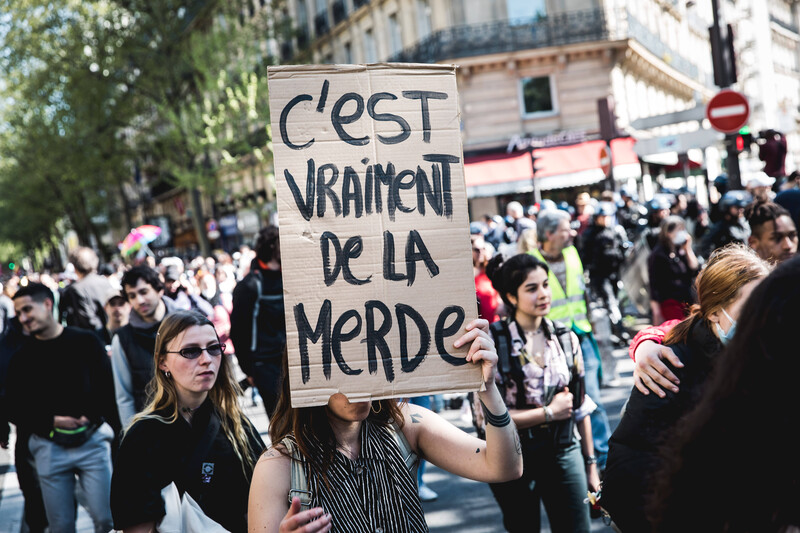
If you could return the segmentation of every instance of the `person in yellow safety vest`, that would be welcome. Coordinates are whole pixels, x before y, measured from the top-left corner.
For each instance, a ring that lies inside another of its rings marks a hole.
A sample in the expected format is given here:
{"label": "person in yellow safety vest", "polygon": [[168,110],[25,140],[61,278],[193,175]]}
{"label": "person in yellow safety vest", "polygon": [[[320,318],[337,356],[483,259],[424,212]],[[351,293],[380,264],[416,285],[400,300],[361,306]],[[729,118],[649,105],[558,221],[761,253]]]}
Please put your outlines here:
{"label": "person in yellow safety vest", "polygon": [[592,328],[588,318],[583,271],[583,267],[577,250],[573,243],[576,233],[570,226],[571,216],[564,210],[550,209],[539,213],[537,220],[537,230],[540,248],[528,252],[547,264],[550,269],[549,276],[549,283],[552,293],[551,311],[546,317],[571,326],[579,339],[584,357],[586,392],[599,406],[591,415],[592,434],[598,469],[603,471],[608,448],[608,441],[610,430],[607,413],[600,401],[600,389],[599,380],[600,358],[598,348],[592,334]]}

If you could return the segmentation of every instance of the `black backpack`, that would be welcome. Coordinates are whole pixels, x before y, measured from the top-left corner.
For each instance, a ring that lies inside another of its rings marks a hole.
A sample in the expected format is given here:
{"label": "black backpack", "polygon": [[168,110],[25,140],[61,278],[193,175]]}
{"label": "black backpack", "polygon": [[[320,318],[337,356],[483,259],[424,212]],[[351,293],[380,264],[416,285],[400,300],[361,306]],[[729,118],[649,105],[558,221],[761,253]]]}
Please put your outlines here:
{"label": "black backpack", "polygon": [[[498,370],[505,380],[510,379],[514,381],[518,391],[524,391],[517,394],[517,403],[516,408],[521,409],[530,408],[526,405],[525,398],[524,374],[521,363],[516,359],[511,357],[511,337],[507,320],[500,320],[490,325],[490,330],[494,339],[498,354]],[[559,322],[553,322],[547,321],[546,326],[552,324],[552,333],[556,338],[565,354],[568,368],[571,376],[568,388],[573,395],[573,409],[577,409],[583,404],[585,396],[585,385],[579,369],[573,356],[572,329]],[[572,440],[573,419],[552,423],[552,426],[564,426],[554,432],[557,439],[566,443]],[[552,398],[547,398],[548,405]]]}

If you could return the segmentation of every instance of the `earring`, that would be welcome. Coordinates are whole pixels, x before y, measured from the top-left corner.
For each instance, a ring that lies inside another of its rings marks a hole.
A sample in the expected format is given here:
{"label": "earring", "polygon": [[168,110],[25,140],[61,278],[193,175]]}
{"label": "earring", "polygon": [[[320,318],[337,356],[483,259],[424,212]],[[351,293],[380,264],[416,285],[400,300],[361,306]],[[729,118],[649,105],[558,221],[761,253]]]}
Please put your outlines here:
{"label": "earring", "polygon": [[382,403],[379,401],[378,400],[379,409],[376,411],[374,407],[374,402],[371,406],[371,409],[374,414],[379,414],[382,410]]}
{"label": "earring", "polygon": [[172,376],[170,371],[164,371],[164,374],[167,379],[170,379]]}

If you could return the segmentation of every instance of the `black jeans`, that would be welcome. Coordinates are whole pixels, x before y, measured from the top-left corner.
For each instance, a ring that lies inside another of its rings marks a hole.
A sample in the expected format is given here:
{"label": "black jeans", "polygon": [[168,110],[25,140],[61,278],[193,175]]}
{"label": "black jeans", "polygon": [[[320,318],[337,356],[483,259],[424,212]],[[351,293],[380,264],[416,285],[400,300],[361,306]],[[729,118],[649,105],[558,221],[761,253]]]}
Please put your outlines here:
{"label": "black jeans", "polygon": [[24,498],[24,518],[30,533],[43,533],[48,524],[38,476],[35,466],[33,457],[28,447],[29,434],[18,431],[15,448],[15,467],[17,474],[19,486]]}
{"label": "black jeans", "polygon": [[589,508],[585,501],[588,486],[583,459],[579,443],[574,443],[565,448],[557,449],[551,439],[538,438],[543,433],[538,431],[531,439],[527,430],[521,430],[520,434],[523,450],[524,471],[521,478],[509,482],[489,484],[491,489],[503,513],[503,522],[507,531],[513,533],[534,533],[541,530],[540,501],[544,504],[553,533],[588,533],[591,529]]}

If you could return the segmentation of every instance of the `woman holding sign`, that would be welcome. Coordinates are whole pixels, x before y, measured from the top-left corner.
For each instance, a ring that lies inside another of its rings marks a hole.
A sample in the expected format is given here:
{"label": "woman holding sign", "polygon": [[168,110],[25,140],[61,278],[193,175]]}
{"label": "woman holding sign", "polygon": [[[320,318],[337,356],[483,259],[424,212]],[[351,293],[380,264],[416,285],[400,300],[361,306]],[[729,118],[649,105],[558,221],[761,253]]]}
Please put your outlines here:
{"label": "woman holding sign", "polygon": [[577,337],[569,328],[545,318],[552,308],[548,266],[530,254],[518,254],[506,260],[499,253],[489,262],[486,271],[508,310],[508,319],[496,322],[490,327],[499,351],[499,368],[498,383],[515,424],[519,429],[525,470],[521,478],[504,483],[492,483],[491,488],[503,512],[504,525],[509,532],[532,532],[540,530],[540,500],[544,504],[553,531],[589,532],[591,528],[589,508],[584,501],[587,496],[587,487],[596,492],[599,482],[589,416],[597,405],[584,393],[582,352]]}
{"label": "woman holding sign", "polygon": [[342,393],[333,395],[326,406],[296,409],[291,407],[288,379],[283,380],[284,389],[270,427],[270,437],[274,445],[264,453],[256,466],[250,491],[248,523],[251,532],[370,532],[415,533],[428,531],[417,490],[415,466],[417,456],[455,474],[484,482],[500,482],[518,478],[522,471],[522,459],[517,432],[495,384],[497,354],[488,330],[488,321],[478,319],[466,326],[467,332],[454,342],[454,347],[470,346],[466,360],[482,367],[485,390],[478,393],[487,419],[486,442],[467,434],[428,409],[391,400],[350,403]]}

